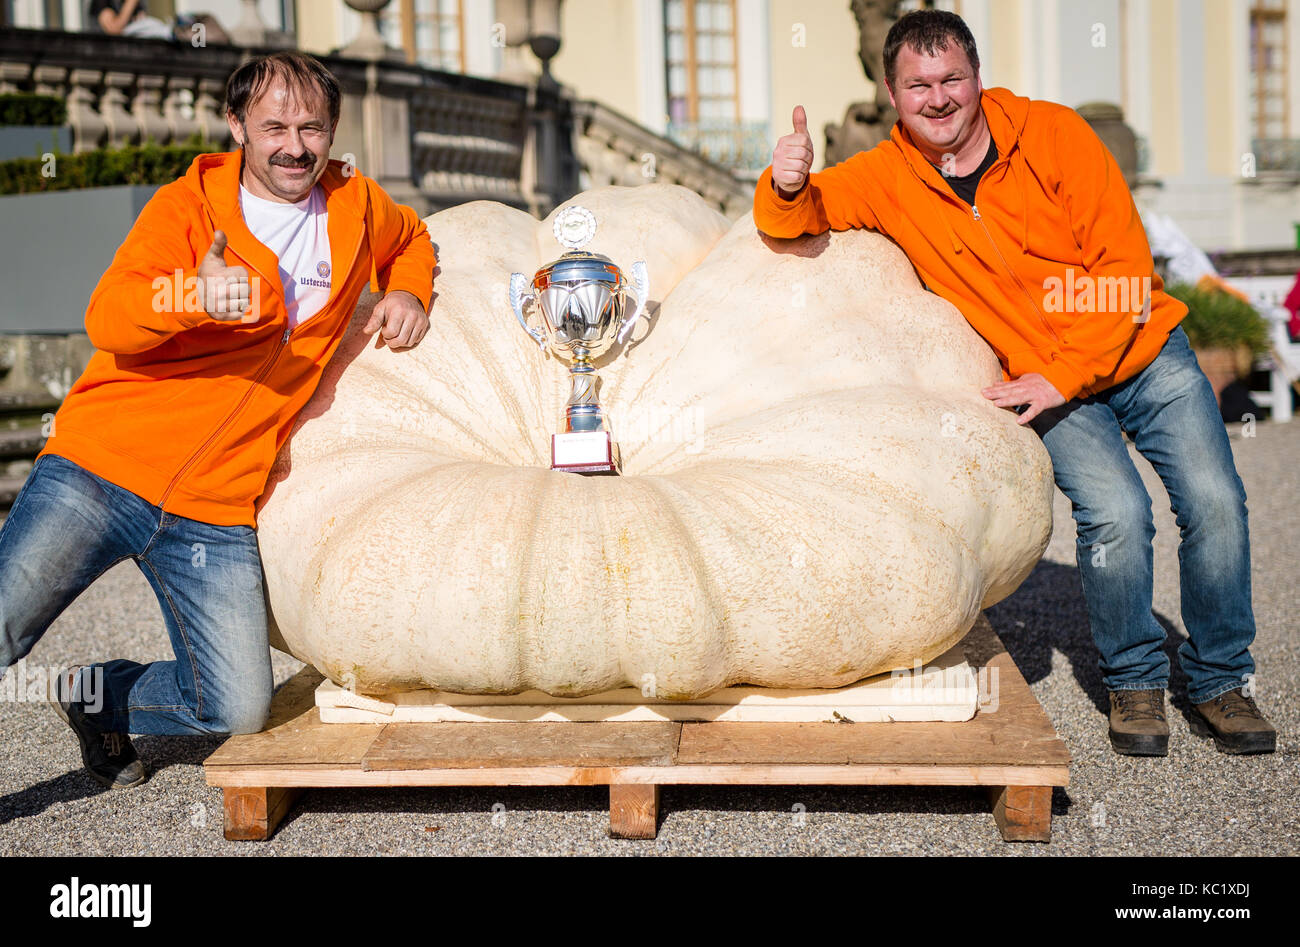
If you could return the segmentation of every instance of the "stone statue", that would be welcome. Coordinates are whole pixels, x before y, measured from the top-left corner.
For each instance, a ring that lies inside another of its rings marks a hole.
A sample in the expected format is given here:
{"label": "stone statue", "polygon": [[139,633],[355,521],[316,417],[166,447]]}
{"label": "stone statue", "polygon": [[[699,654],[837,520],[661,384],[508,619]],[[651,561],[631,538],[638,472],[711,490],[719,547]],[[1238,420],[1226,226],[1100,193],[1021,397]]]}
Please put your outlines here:
{"label": "stone statue", "polygon": [[846,159],[859,151],[869,149],[889,137],[890,131],[897,120],[897,114],[890,102],[884,79],[883,46],[889,30],[898,17],[899,0],[851,0],[851,8],[859,28],[859,57],[866,76],[875,86],[874,101],[853,103],[848,107],[843,124],[826,124],[826,167]]}

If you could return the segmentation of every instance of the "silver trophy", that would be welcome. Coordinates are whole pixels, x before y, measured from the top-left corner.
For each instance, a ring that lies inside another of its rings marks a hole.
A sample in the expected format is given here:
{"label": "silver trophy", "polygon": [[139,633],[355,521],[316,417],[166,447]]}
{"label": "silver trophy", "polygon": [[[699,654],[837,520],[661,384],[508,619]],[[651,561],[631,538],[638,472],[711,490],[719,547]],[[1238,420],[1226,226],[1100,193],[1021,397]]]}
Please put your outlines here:
{"label": "silver trophy", "polygon": [[[571,205],[558,215],[553,226],[556,239],[569,251],[537,271],[530,282],[523,273],[511,273],[510,303],[519,322],[544,352],[547,347],[558,357],[570,362],[571,394],[566,405],[561,433],[552,435],[552,469],[581,473],[617,473],[621,465],[617,448],[596,397],[596,374],[592,362],[610,349],[616,339],[622,342],[645,311],[648,295],[648,276],[645,262],[632,263],[630,287],[621,269],[605,256],[581,250],[595,235],[596,217],[586,208]],[[524,309],[530,302],[541,314],[546,329],[535,328],[528,323]],[[627,316],[630,294],[635,293],[635,310]]]}

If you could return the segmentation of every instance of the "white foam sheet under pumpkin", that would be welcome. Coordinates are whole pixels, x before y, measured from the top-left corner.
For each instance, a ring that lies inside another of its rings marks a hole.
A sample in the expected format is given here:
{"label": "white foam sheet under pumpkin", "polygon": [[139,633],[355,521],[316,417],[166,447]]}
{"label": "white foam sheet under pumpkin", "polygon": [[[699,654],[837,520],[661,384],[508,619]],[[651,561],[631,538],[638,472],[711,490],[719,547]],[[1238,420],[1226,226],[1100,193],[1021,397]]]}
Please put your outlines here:
{"label": "white foam sheet under pumpkin", "polygon": [[651,683],[658,698],[696,698],[735,683],[786,688],[836,687],[943,653],[970,629],[980,610],[1008,596],[1035,566],[1051,536],[1051,459],[1035,434],[979,394],[1001,378],[996,357],[953,306],[923,289],[905,255],[881,234],[855,230],[782,241],[761,236],[748,216],[731,225],[685,187],[598,188],[573,198],[598,218],[592,249],[624,266],[647,261],[652,319],[598,362],[601,399],[624,460],[622,477],[588,477],[549,470],[549,448],[568,394],[567,365],[542,353],[516,322],[506,293],[512,271],[531,273],[563,252],[546,222],[492,201],[464,204],[426,218],[439,258],[429,332],[417,348],[395,354],[359,333],[374,300],[363,303],[273,469],[258,515],[273,643],[358,693],[382,694],[422,688],[481,694],[539,690],[561,697]]}

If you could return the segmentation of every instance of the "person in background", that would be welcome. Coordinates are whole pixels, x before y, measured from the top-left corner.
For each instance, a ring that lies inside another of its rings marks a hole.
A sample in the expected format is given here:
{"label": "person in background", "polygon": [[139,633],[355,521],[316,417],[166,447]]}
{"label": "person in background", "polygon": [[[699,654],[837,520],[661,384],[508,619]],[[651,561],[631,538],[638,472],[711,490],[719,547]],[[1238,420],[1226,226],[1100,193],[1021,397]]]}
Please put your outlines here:
{"label": "person in background", "polygon": [[203,45],[226,45],[230,43],[228,34],[216,19],[209,13],[178,14],[171,25],[148,13],[146,0],[92,0],[89,10],[90,19],[100,31],[108,35],[175,40],[185,42],[192,40],[195,23],[203,26]]}
{"label": "person in background", "polygon": [[1289,338],[1292,343],[1300,343],[1300,273],[1298,273],[1296,281],[1286,297],[1283,304],[1290,314],[1288,325]]}
{"label": "person in background", "polygon": [[162,20],[148,14],[146,0],[92,0],[90,7],[90,19],[106,34],[141,38],[176,39],[175,29]]}

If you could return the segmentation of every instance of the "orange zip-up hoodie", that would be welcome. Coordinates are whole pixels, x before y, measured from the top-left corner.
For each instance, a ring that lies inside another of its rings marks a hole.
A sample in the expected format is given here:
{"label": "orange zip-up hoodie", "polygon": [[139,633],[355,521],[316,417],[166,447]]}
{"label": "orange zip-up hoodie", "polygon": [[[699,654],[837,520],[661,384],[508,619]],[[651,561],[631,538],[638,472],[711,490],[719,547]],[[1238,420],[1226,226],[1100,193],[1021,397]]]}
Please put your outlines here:
{"label": "orange zip-up hoodie", "polygon": [[787,202],[772,189],[770,165],[760,177],[754,196],[754,221],[761,232],[781,238],[859,227],[875,229],[890,236],[908,256],[928,288],[954,305],[997,354],[1006,381],[1028,373],[1041,373],[1066,399],[1094,394],[1127,379],[1149,365],[1188,310],[1162,290],[1139,215],[1115,159],[1080,115],[1065,106],[1016,96],[1005,88],[985,89],[980,102],[999,156],[979,181],[974,208],[964,202],[921,153],[900,121],[888,140],[810,177],[802,190]]}
{"label": "orange zip-up hoodie", "polygon": [[[332,287],[325,307],[290,332],[277,258],[249,232],[238,203],[241,152],[198,155],[184,177],[159,189],[144,208],[91,296],[85,320],[88,335],[97,350],[61,405],[41,454],[58,454],[173,514],[217,525],[256,525],[254,509],[276,456],[339,343],[362,291],[409,291],[428,309],[436,256],[426,228],[412,208],[398,205],[373,181],[332,159],[318,181],[326,194]],[[185,300],[217,228],[227,235],[226,263],[246,267],[252,280],[261,278],[257,320],[249,323],[218,321]]]}

